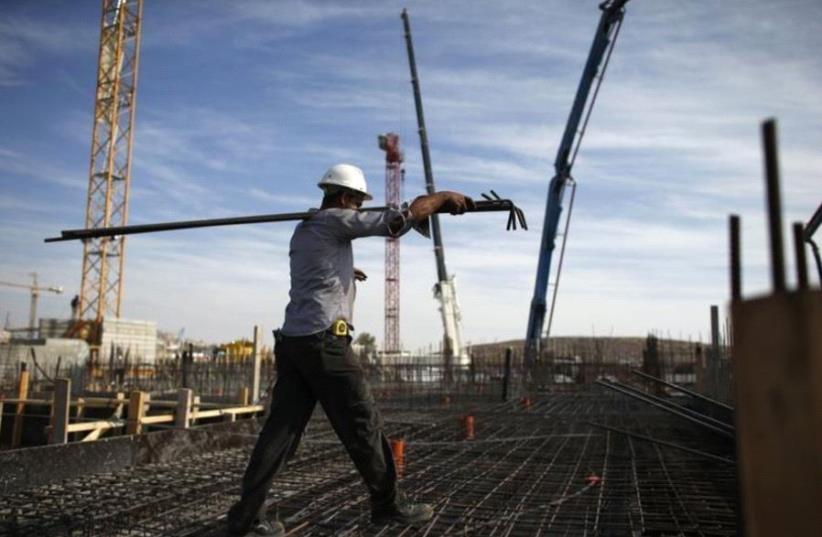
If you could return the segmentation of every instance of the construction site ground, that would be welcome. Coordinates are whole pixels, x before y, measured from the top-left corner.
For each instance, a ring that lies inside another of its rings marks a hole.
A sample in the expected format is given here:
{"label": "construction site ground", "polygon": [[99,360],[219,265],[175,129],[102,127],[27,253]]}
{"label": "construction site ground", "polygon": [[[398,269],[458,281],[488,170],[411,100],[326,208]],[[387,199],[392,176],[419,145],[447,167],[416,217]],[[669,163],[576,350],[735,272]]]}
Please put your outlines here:
{"label": "construction site ground", "polygon": [[[422,527],[374,526],[369,523],[369,500],[364,485],[319,409],[313,417],[299,450],[270,490],[271,514],[276,504],[290,536],[435,536],[439,535],[522,536],[550,535],[729,536],[737,534],[736,482],[732,443],[671,415],[594,387],[585,391],[532,396],[527,405],[518,399],[506,403],[425,398],[381,401],[388,437],[406,440],[401,488],[412,498],[434,504],[435,517]],[[219,534],[227,508],[235,501],[255,435],[239,432],[249,438],[243,447],[204,451],[193,457],[76,478],[0,497],[0,535],[81,536],[205,537]],[[588,421],[613,426],[696,450],[691,452],[638,439],[590,426]],[[474,440],[466,440],[463,419],[467,414],[474,417]]]}

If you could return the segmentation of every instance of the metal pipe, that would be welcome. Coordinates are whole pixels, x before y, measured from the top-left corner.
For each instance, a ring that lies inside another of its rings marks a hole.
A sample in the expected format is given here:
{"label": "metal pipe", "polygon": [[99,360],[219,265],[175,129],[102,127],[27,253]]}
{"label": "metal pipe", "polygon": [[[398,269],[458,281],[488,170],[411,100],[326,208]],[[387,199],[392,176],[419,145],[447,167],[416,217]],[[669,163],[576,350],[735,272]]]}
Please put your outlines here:
{"label": "metal pipe", "polygon": [[710,398],[699,393],[688,389],[676,384],[668,382],[656,377],[637,370],[631,370],[631,373],[646,379],[666,386],[670,388],[700,400],[714,405],[720,408],[733,412],[734,408],[717,400]]}
{"label": "metal pipe", "polygon": [[770,119],[762,123],[762,133],[766,178],[767,205],[771,256],[771,269],[774,292],[785,292],[786,286],[782,229],[782,222],[781,203],[779,187],[779,174],[776,123],[775,119]]}

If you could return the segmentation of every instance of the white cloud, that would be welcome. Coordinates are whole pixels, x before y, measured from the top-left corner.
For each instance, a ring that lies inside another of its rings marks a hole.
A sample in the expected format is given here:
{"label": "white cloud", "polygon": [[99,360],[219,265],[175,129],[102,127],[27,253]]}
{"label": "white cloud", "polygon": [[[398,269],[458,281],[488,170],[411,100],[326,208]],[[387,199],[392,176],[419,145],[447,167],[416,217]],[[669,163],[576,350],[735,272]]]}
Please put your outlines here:
{"label": "white cloud", "polygon": [[[16,150],[0,147],[0,171],[4,174],[11,174],[21,176],[57,186],[73,189],[86,188],[88,178],[84,178],[85,172],[81,175],[76,175],[68,168],[64,169],[40,158],[36,158]],[[8,179],[4,181],[11,184],[14,180]]]}
{"label": "white cloud", "polygon": [[36,63],[40,54],[66,54],[89,42],[83,35],[83,30],[65,22],[45,21],[19,16],[2,16],[0,20],[0,87],[24,85],[30,82],[28,74],[23,74]]}
{"label": "white cloud", "polygon": [[313,198],[306,196],[299,196],[284,194],[273,194],[261,189],[256,188],[252,188],[249,192],[252,196],[267,203],[271,202],[284,205],[295,206],[306,209],[317,203],[317,198]]}

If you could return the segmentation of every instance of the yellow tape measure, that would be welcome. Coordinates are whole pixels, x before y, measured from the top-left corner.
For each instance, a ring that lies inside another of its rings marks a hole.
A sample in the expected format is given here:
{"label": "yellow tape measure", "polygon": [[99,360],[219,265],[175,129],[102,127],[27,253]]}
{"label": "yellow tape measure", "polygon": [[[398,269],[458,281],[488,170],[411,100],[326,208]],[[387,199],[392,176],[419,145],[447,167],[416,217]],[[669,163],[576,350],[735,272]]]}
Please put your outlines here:
{"label": "yellow tape measure", "polygon": [[348,324],[345,320],[339,319],[332,324],[331,330],[333,335],[338,336],[349,336]]}

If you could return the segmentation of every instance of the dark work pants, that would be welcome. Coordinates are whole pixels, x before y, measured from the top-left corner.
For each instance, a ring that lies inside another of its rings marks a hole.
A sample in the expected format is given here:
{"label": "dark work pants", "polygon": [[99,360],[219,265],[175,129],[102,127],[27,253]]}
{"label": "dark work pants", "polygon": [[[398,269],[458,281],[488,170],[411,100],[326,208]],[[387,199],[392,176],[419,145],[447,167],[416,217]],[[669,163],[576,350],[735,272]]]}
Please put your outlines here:
{"label": "dark work pants", "polygon": [[300,438],[317,402],[321,404],[334,429],[363,478],[371,496],[372,505],[377,507],[394,502],[396,493],[396,474],[389,444],[383,433],[383,422],[357,359],[350,350],[350,339],[325,333],[299,337],[280,336],[275,346],[277,378],[272,394],[270,413],[256,443],[243,479],[241,499],[229,510],[228,523],[230,531],[240,533],[247,531],[258,516],[274,478],[297,449]]}

